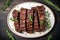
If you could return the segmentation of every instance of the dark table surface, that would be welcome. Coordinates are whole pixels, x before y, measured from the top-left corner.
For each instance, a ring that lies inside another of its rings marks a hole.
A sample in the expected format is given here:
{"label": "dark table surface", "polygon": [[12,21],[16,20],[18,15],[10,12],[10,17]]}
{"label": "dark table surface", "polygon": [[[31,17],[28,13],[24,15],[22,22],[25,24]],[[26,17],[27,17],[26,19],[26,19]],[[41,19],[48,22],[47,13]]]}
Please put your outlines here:
{"label": "dark table surface", "polygon": [[[7,16],[11,8],[15,6],[17,4],[27,1],[33,1],[31,0],[14,0],[10,6],[4,11],[0,11],[0,40],[12,40],[10,39],[9,39],[6,33],[6,29],[4,28],[7,28],[14,37],[16,40],[47,40],[48,36],[51,34],[53,36],[53,40],[59,40],[60,38],[60,12],[55,9],[51,6],[41,0],[32,0],[35,2],[40,2],[45,4],[49,7],[51,8],[55,15],[56,21],[54,28],[46,35],[42,37],[32,39],[28,39],[27,37],[27,39],[25,38],[19,37],[14,34],[8,29],[7,24]],[[53,0],[51,1],[60,7],[60,5],[59,0]],[[0,0],[0,6],[1,8],[6,0]]]}

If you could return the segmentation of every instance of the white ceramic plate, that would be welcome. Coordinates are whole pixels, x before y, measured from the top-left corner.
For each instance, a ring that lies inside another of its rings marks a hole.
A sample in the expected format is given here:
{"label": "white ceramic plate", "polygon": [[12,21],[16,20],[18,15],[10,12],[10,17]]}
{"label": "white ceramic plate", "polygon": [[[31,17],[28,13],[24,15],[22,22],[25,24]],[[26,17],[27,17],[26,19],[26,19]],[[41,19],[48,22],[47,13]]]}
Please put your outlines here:
{"label": "white ceramic plate", "polygon": [[[51,9],[47,6],[41,3],[31,2],[23,2],[25,3],[21,3],[12,8],[7,17],[7,23],[10,30],[15,34],[22,37],[29,38],[34,38],[43,36],[52,30],[53,27],[55,22],[55,18],[53,13]],[[38,6],[42,6],[40,5],[44,5],[45,9],[45,11],[47,11],[47,9],[50,14],[50,18],[49,18],[51,23],[51,27],[47,30],[43,32],[36,32],[31,34],[25,33],[27,32],[20,33],[16,31],[14,26],[14,22],[9,19],[12,18],[12,13],[14,9],[15,11],[15,9],[19,11],[20,11],[21,7],[29,9],[32,7]]]}

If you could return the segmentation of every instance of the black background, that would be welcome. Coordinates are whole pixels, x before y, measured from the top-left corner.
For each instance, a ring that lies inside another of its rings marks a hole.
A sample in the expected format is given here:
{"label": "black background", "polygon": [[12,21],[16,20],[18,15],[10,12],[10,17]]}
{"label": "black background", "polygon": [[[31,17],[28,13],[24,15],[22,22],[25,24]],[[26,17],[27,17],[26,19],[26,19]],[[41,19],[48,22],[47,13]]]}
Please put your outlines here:
{"label": "black background", "polygon": [[[60,38],[60,12],[55,9],[51,6],[45,2],[44,2],[41,0],[16,0],[14,1],[13,1],[11,5],[9,7],[11,8],[15,6],[16,4],[14,3],[19,3],[23,2],[28,1],[40,2],[45,4],[49,7],[51,8],[55,15],[56,21],[56,22],[53,29],[46,35],[42,37],[38,38],[30,39],[28,37],[28,39],[20,37],[17,36],[12,33],[7,26],[7,15],[10,10],[8,11],[9,10],[4,11],[0,11],[0,40],[12,40],[10,39],[9,38],[6,33],[6,27],[10,32],[13,36],[14,36],[15,40],[47,40],[48,36],[51,34],[53,36],[53,40],[59,40]],[[51,0],[51,1],[60,7],[60,0]],[[0,0],[0,7],[3,5],[6,0]]]}

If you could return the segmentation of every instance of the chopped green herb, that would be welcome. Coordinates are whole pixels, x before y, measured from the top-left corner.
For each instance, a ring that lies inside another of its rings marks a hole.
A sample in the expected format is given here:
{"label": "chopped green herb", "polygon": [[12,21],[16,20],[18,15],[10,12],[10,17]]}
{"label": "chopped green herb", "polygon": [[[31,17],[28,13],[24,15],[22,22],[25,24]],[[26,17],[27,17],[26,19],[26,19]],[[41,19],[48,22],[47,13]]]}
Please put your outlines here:
{"label": "chopped green herb", "polygon": [[48,3],[49,5],[53,6],[56,10],[60,11],[60,8],[55,4],[49,0],[43,0],[43,1]]}
{"label": "chopped green herb", "polygon": [[6,0],[6,1],[1,9],[1,10],[5,10],[6,8],[10,6],[10,4],[14,1],[12,0]]}
{"label": "chopped green herb", "polygon": [[43,25],[44,23],[44,21],[42,20],[40,20],[40,24]]}
{"label": "chopped green herb", "polygon": [[6,32],[9,38],[11,38],[11,40],[15,40],[13,36],[10,34],[8,30],[6,30]]}
{"label": "chopped green herb", "polygon": [[18,22],[18,20],[14,18],[13,19],[11,18],[9,19],[15,22]]}
{"label": "chopped green herb", "polygon": [[49,14],[48,11],[45,11],[45,14],[48,18],[50,16],[50,12]]}
{"label": "chopped green herb", "polygon": [[47,28],[48,30],[51,26],[51,23],[49,17],[50,17],[50,13],[47,12],[49,11],[45,11],[45,14],[46,18],[45,19]]}
{"label": "chopped green herb", "polygon": [[47,28],[49,29],[51,27],[51,23],[49,19],[47,22]]}
{"label": "chopped green herb", "polygon": [[52,35],[49,35],[48,38],[48,40],[52,40],[53,39]]}
{"label": "chopped green herb", "polygon": [[33,21],[33,17],[34,16],[30,15],[29,20],[32,21]]}

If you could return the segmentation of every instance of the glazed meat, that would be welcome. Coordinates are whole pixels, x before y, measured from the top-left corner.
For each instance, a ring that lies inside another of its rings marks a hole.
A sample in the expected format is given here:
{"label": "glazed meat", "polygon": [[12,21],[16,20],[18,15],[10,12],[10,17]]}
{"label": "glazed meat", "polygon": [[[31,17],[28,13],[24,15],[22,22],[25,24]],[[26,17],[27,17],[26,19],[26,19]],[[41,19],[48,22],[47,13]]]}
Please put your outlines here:
{"label": "glazed meat", "polygon": [[19,20],[19,12],[16,10],[14,10],[13,13],[13,19],[16,19],[18,21],[14,21],[15,30],[19,32],[20,30],[19,23],[18,18]]}
{"label": "glazed meat", "polygon": [[26,13],[27,10],[23,8],[21,8],[20,15],[20,31],[26,31],[25,27],[25,23]]}
{"label": "glazed meat", "polygon": [[[40,31],[44,31],[45,30],[45,26],[44,22],[45,18],[44,10],[45,10],[44,6],[37,6],[38,13],[40,22]],[[42,23],[43,21],[43,25]]]}
{"label": "glazed meat", "polygon": [[29,10],[27,10],[27,31],[28,33],[32,33],[33,32],[32,25],[32,21],[30,19],[31,15],[32,17],[33,11]]}
{"label": "glazed meat", "polygon": [[32,7],[32,10],[34,11],[33,14],[34,19],[33,17],[34,24],[33,22],[34,26],[34,30],[35,32],[39,32],[40,30],[39,31],[40,25],[39,24],[39,20],[37,12],[38,12],[37,9],[37,7]]}
{"label": "glazed meat", "polygon": [[[21,10],[19,12],[16,10],[13,11],[13,19],[14,17],[17,21],[18,22],[14,22],[15,27],[16,31],[21,32],[26,31],[27,33],[31,33],[44,31],[46,30],[46,25],[44,24],[45,16],[44,11],[45,9],[43,5],[41,6],[31,7],[31,9],[21,8]],[[43,23],[42,24],[42,22],[43,22]]]}

